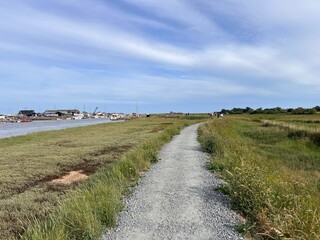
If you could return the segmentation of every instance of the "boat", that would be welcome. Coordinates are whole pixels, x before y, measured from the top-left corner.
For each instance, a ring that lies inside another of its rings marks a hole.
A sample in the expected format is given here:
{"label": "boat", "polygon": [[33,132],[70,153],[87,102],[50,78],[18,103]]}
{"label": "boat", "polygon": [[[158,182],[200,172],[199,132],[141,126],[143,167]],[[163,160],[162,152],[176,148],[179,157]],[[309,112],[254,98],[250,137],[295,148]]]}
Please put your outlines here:
{"label": "boat", "polygon": [[24,119],[19,122],[25,123],[32,122],[32,121],[28,119]]}
{"label": "boat", "polygon": [[120,119],[121,118],[120,114],[114,113],[112,115],[111,113],[110,119],[111,121],[115,121]]}
{"label": "boat", "polygon": [[84,118],[84,114],[80,114],[82,113],[78,114],[73,114],[72,119],[75,120],[79,120]]}

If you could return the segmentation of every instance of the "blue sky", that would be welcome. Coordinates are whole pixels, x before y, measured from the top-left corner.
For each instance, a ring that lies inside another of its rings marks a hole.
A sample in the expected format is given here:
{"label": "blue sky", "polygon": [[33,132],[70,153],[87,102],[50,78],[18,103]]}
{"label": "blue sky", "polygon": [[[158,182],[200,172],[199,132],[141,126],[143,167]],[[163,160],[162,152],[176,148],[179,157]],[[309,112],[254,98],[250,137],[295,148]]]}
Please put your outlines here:
{"label": "blue sky", "polygon": [[97,105],[101,111],[134,112],[139,105],[139,112],[151,113],[176,111],[189,112],[208,112],[235,107],[312,107],[320,104],[320,1],[316,0],[223,0],[113,0],[45,0],[2,0],[0,4],[0,113],[10,113],[26,108],[38,111],[55,108],[77,108],[92,111]]}

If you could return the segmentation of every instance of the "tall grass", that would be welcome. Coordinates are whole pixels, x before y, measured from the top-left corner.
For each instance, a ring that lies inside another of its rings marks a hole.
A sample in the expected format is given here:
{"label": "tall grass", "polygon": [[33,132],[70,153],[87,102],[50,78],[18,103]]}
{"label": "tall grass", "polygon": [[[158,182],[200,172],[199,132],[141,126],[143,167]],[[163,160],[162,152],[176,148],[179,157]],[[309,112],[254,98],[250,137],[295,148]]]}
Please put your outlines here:
{"label": "tall grass", "polygon": [[94,175],[89,180],[83,187],[75,192],[66,200],[61,203],[59,209],[55,212],[45,221],[38,222],[27,229],[21,239],[44,240],[71,239],[99,239],[107,227],[114,226],[118,212],[122,209],[122,204],[121,199],[130,185],[134,184],[141,172],[147,170],[152,162],[157,162],[157,153],[165,143],[171,140],[173,136],[179,133],[181,128],[192,123],[180,123],[166,129],[156,137],[141,144],[130,151],[119,161],[109,167],[104,168]]}
{"label": "tall grass", "polygon": [[292,123],[281,122],[264,120],[262,122],[264,126],[272,126],[281,128],[287,131],[288,135],[288,137],[294,138],[298,138],[302,139],[304,138],[308,138],[314,142],[315,144],[320,145],[320,127],[313,127],[297,125]]}
{"label": "tall grass", "polygon": [[[199,131],[199,138],[202,148],[212,154],[213,158],[211,168],[216,171],[226,180],[227,184],[220,188],[228,194],[234,208],[242,212],[248,221],[238,229],[251,234],[258,239],[320,239],[320,190],[319,186],[320,164],[314,164],[312,169],[304,167],[305,163],[295,156],[299,153],[309,157],[306,161],[315,162],[320,160],[319,148],[308,141],[300,141],[288,137],[286,130],[277,128],[266,128],[255,122],[242,121],[238,119],[225,119],[212,121],[202,126]],[[294,164],[287,161],[296,161]],[[288,167],[293,165],[296,167]]]}

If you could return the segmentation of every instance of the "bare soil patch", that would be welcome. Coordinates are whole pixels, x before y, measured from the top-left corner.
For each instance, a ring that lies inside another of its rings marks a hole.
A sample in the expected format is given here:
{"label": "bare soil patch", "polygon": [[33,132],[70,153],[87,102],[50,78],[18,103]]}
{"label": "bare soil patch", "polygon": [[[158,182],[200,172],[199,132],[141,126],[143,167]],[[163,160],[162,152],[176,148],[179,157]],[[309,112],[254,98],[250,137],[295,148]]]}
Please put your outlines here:
{"label": "bare soil patch", "polygon": [[162,131],[168,126],[174,124],[172,123],[161,123],[160,125],[156,124],[158,125],[156,126],[149,131],[152,133],[160,132]]}
{"label": "bare soil patch", "polygon": [[89,177],[85,174],[84,174],[82,170],[78,170],[80,171],[72,171],[65,175],[60,178],[52,180],[51,183],[58,184],[69,185],[75,182],[76,182],[87,179]]}

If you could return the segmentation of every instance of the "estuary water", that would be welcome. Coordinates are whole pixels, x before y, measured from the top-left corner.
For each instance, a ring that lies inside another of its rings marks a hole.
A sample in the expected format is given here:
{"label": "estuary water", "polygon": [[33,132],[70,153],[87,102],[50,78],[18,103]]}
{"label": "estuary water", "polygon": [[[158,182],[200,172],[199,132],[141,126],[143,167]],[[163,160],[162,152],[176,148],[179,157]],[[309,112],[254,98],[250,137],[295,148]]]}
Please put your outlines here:
{"label": "estuary water", "polygon": [[23,135],[34,132],[57,130],[68,128],[91,125],[110,122],[110,119],[104,118],[97,119],[92,119],[70,120],[57,120],[39,121],[15,123],[0,123],[0,138],[5,138],[15,136]]}

